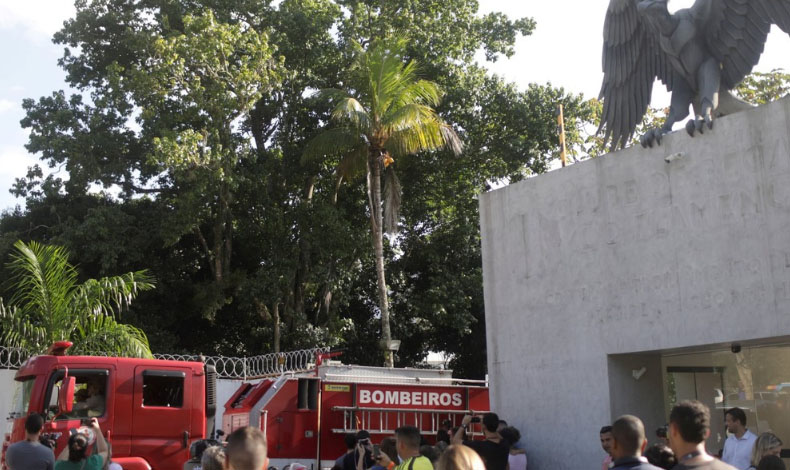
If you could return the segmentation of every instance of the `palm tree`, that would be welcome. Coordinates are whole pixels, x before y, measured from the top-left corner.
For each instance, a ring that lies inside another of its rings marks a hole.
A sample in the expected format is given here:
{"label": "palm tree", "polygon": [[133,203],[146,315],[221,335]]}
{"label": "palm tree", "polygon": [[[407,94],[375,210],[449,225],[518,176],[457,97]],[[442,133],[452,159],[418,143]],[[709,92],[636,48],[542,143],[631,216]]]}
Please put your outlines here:
{"label": "palm tree", "polygon": [[143,271],[133,272],[118,276],[99,279],[90,279],[79,285],[77,270],[68,261],[68,253],[63,247],[44,245],[33,242],[26,244],[20,240],[15,243],[16,252],[12,254],[9,265],[14,292],[7,305],[0,300],[0,322],[3,332],[0,337],[7,346],[22,348],[32,354],[43,354],[55,341],[68,340],[74,343],[71,350],[77,353],[87,353],[142,357],[152,357],[147,338],[142,330],[116,321],[118,312],[132,301],[140,291],[153,288],[152,279]]}
{"label": "palm tree", "polygon": [[[391,165],[397,158],[426,151],[432,151],[445,147],[460,155],[463,146],[453,129],[439,117],[434,109],[440,102],[441,92],[436,83],[418,78],[418,67],[415,61],[404,62],[405,40],[375,42],[367,51],[359,50],[352,70],[353,88],[349,90],[323,90],[318,94],[333,103],[331,119],[336,126],[325,130],[307,144],[303,158],[308,159],[323,156],[340,155],[337,188],[343,180],[353,176],[355,169],[365,168],[370,221],[376,262],[377,286],[382,327],[382,345],[387,352],[387,366],[393,367],[393,356],[388,347],[391,340],[388,297],[385,277],[383,247],[383,232],[395,233],[397,229],[400,201],[400,183]],[[382,175],[384,179],[384,200],[382,204]]]}

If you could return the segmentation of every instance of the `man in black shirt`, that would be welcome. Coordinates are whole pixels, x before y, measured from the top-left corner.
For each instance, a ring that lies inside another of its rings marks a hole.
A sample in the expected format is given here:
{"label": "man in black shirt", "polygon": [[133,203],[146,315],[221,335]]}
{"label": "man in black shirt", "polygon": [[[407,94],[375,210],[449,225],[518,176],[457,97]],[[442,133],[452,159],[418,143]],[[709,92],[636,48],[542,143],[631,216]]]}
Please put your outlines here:
{"label": "man in black shirt", "polygon": [[705,441],[710,434],[710,413],[707,406],[698,401],[684,401],[675,406],[671,411],[668,435],[669,445],[677,457],[678,463],[673,470],[736,470],[735,468],[708,455],[705,448]]}
{"label": "man in black shirt", "polygon": [[452,438],[452,444],[463,444],[475,450],[484,462],[487,470],[507,470],[508,463],[509,449],[502,441],[501,437],[497,431],[499,420],[498,416],[494,413],[487,413],[483,415],[482,422],[485,440],[479,441],[463,440],[464,432],[472,421],[473,417],[470,415],[465,416],[462,421],[462,426]]}
{"label": "man in black shirt", "polygon": [[617,419],[612,426],[612,437],[611,454],[613,459],[612,470],[662,470],[646,462],[642,455],[647,443],[645,436],[644,425],[640,419],[631,415],[624,415]]}

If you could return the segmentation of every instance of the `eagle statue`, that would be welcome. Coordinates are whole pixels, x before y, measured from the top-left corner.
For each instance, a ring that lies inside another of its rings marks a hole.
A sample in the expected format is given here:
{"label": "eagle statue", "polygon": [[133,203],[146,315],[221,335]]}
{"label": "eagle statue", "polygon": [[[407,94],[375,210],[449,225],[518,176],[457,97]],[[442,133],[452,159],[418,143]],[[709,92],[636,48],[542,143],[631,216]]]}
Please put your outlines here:
{"label": "eagle statue", "polygon": [[689,105],[693,106],[694,116],[685,127],[690,135],[712,128],[715,117],[733,113],[750,106],[730,93],[752,70],[759,61],[771,26],[775,24],[790,35],[790,0],[697,0],[692,7],[670,13],[667,0],[610,0],[606,14],[604,29],[603,60],[604,77],[600,97],[604,102],[599,132],[604,131],[604,143],[611,141],[611,149],[623,148],[631,140],[649,105],[654,81],[659,78],[671,93],[671,105],[665,124],[660,128],[648,130],[641,138],[641,144],[646,147],[661,143],[662,136],[671,131],[674,124],[689,115]]}

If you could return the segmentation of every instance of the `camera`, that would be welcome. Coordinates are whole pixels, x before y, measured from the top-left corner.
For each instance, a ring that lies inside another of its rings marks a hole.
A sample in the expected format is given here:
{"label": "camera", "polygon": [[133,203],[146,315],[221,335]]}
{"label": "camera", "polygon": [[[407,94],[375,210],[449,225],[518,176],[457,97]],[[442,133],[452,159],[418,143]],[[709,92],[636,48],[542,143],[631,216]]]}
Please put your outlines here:
{"label": "camera", "polygon": [[472,417],[470,421],[472,423],[479,423],[481,422],[481,418],[476,416],[474,417]]}
{"label": "camera", "polygon": [[83,426],[91,426],[91,418],[82,418],[80,421],[80,425]]}
{"label": "camera", "polygon": [[43,445],[49,448],[54,450],[56,446],[56,438],[57,437],[52,434],[42,433],[39,438],[39,442]]}

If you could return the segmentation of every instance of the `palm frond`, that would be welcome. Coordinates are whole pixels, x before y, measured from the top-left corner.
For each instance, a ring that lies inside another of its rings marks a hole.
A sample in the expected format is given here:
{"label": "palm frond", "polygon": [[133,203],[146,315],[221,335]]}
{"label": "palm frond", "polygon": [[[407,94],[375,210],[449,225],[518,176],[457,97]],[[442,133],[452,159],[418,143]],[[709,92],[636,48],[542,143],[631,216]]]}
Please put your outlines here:
{"label": "palm frond", "polygon": [[336,172],[339,177],[348,180],[352,179],[365,171],[368,152],[368,146],[365,144],[359,144],[344,155],[338,164]]}
{"label": "palm frond", "polygon": [[109,316],[92,316],[84,319],[71,339],[74,344],[71,349],[77,354],[94,354],[98,352],[114,356],[151,358],[152,355],[147,337],[143,331],[131,325],[118,323],[115,319]]}
{"label": "palm frond", "polygon": [[393,235],[397,233],[398,229],[398,224],[400,217],[402,186],[392,165],[384,170],[383,203],[383,228],[386,233]]}
{"label": "palm frond", "polygon": [[33,354],[39,354],[44,352],[54,340],[50,335],[46,327],[36,322],[32,322],[30,318],[22,314],[19,309],[13,306],[6,306],[0,298],[0,323],[3,332],[0,338],[4,346],[21,348]]}
{"label": "palm frond", "polygon": [[437,84],[433,82],[421,79],[413,81],[406,81],[399,90],[393,104],[397,107],[413,103],[419,103],[431,106],[436,106],[440,104],[443,93]]}
{"label": "palm frond", "polygon": [[139,292],[153,288],[153,280],[144,270],[96,280],[91,279],[80,285],[77,284],[77,271],[68,261],[68,252],[62,247],[43,245],[32,242],[28,245],[20,241],[15,244],[16,250],[10,263],[14,293],[8,306],[0,300],[0,324],[3,332],[1,341],[10,346],[22,347],[34,353],[43,353],[56,340],[69,340],[90,345],[81,347],[83,351],[150,357],[147,339],[142,331],[134,327],[118,323],[115,319],[118,311],[127,307]]}
{"label": "palm frond", "polygon": [[387,135],[397,132],[406,130],[410,127],[423,123],[439,122],[439,119],[434,110],[428,106],[421,104],[412,103],[403,106],[399,109],[385,117],[385,121],[382,121],[381,125]]}
{"label": "palm frond", "polygon": [[304,164],[315,159],[330,156],[339,155],[351,149],[364,142],[361,135],[354,129],[349,127],[337,127],[324,130],[308,142],[303,152],[301,160],[302,164]]}
{"label": "palm frond", "polygon": [[12,273],[11,279],[15,287],[10,303],[20,309],[24,315],[39,319],[43,322],[60,322],[59,314],[65,310],[70,296],[77,283],[77,272],[68,262],[68,254],[63,247],[44,245],[33,242],[26,244],[20,240],[13,245],[17,249],[11,256],[9,267]]}
{"label": "palm frond", "polygon": [[153,278],[144,271],[137,271],[118,276],[95,279],[90,279],[75,289],[72,299],[72,309],[78,317],[89,316],[114,316],[121,310],[128,307],[134,298],[142,291],[149,290],[154,287]]}
{"label": "palm frond", "polygon": [[336,122],[343,124],[349,124],[351,128],[357,129],[359,133],[366,134],[370,134],[371,122],[368,113],[362,105],[357,100],[352,97],[347,97],[340,100],[333,110],[332,115],[332,119]]}

